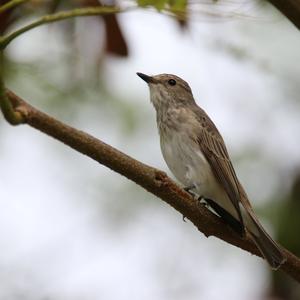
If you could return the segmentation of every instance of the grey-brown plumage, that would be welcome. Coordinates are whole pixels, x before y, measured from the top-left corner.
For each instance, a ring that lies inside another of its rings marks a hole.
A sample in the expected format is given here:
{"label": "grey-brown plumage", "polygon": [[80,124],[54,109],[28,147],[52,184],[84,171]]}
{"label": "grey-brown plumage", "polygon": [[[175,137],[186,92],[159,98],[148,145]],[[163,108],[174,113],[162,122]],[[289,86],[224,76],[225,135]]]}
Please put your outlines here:
{"label": "grey-brown plumage", "polygon": [[162,153],[167,164],[174,175],[185,187],[189,187],[194,192],[205,199],[212,208],[242,235],[247,231],[273,269],[278,269],[286,260],[279,247],[264,230],[254,213],[247,196],[237,177],[222,137],[214,124],[205,112],[196,103],[189,85],[179,77],[169,74],[162,74],[154,76],[150,76],[140,73],[136,74],[149,84],[151,101],[156,109],[159,134]]}

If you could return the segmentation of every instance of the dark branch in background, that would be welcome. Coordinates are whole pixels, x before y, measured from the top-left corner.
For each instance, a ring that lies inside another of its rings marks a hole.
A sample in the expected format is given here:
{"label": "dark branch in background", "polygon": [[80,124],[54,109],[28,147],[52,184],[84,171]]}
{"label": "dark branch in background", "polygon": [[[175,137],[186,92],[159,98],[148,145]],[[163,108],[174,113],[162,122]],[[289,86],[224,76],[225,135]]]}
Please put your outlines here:
{"label": "dark branch in background", "polygon": [[272,4],[288,18],[299,30],[300,28],[300,1],[298,0],[270,0],[268,1]]}
{"label": "dark branch in background", "polygon": [[[6,95],[14,109],[22,115],[25,123],[62,142],[77,151],[91,158],[133,181],[145,189],[158,197],[167,203],[188,219],[207,237],[213,235],[229,243],[256,255],[261,255],[249,238],[242,239],[238,236],[217,217],[204,207],[200,205],[193,198],[170,179],[164,172],[144,164],[134,159],[88,134],[73,128],[41,112],[27,103],[10,91],[6,91]],[[299,282],[300,282],[300,259],[285,249],[283,249],[288,261],[280,268],[286,273]]]}

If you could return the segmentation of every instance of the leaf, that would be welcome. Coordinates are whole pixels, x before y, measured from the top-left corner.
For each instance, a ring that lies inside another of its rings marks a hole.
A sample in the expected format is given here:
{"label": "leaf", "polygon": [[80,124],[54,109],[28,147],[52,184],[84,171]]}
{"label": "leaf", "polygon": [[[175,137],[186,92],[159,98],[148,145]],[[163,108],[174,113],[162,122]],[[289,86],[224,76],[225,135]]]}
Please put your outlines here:
{"label": "leaf", "polygon": [[188,1],[186,0],[169,0],[168,3],[168,10],[176,16],[178,20],[182,22],[183,25],[187,18],[187,9]]}
{"label": "leaf", "polygon": [[169,5],[170,0],[137,0],[137,4],[142,7],[151,6],[155,8],[159,11],[160,11],[165,8],[168,3]]}
{"label": "leaf", "polygon": [[171,9],[176,11],[180,11],[180,12],[184,13],[186,12],[187,4],[187,0],[170,0],[169,3]]}
{"label": "leaf", "polygon": [[137,0],[137,4],[142,7],[150,6],[154,6],[154,3],[157,1],[149,0]]}

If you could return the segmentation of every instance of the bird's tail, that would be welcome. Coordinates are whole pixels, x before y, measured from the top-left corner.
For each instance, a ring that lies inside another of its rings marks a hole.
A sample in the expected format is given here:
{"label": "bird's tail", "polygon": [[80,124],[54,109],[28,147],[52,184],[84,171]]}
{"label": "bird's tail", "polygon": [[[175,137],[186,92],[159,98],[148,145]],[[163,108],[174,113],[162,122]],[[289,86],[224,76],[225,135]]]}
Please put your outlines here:
{"label": "bird's tail", "polygon": [[[248,216],[250,217],[250,221],[247,217],[248,224],[246,225],[249,231],[251,237],[262,254],[269,264],[271,268],[275,270],[279,269],[282,264],[286,261],[286,258],[282,252],[279,245],[272,239],[264,229],[252,211],[248,212]],[[249,229],[249,221],[252,223]]]}

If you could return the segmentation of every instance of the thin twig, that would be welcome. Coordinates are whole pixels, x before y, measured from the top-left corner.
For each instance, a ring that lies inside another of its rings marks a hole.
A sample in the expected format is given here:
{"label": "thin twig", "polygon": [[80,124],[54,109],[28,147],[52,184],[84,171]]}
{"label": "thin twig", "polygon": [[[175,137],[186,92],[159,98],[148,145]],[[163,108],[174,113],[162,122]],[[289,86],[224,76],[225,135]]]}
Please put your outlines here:
{"label": "thin twig", "polygon": [[100,6],[102,7],[96,6],[98,7],[91,7],[72,9],[74,10],[62,11],[57,13],[46,15],[31,23],[3,37],[0,37],[0,49],[4,49],[11,41],[20,35],[32,29],[45,24],[64,20],[75,17],[84,16],[104,15],[120,13],[129,10],[135,7],[122,8],[109,6]]}
{"label": "thin twig", "polygon": [[0,7],[0,14],[1,14],[6,11],[23,3],[28,1],[30,0],[14,0],[10,1],[1,6]]}
{"label": "thin twig", "polygon": [[[207,237],[213,235],[229,243],[256,255],[261,256],[258,250],[249,238],[242,239],[238,236],[217,217],[204,207],[200,206],[193,198],[176,184],[163,172],[152,167],[146,165],[134,159],[88,134],[71,127],[51,117],[31,106],[11,91],[7,91],[7,95],[16,111],[21,112],[27,124],[60,141],[77,151],[91,158],[133,181],[161,199],[173,207],[181,214],[187,218]],[[300,259],[287,250],[282,248],[287,260],[280,269],[300,283]]]}

